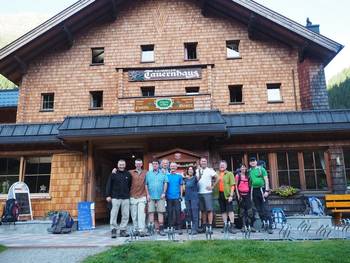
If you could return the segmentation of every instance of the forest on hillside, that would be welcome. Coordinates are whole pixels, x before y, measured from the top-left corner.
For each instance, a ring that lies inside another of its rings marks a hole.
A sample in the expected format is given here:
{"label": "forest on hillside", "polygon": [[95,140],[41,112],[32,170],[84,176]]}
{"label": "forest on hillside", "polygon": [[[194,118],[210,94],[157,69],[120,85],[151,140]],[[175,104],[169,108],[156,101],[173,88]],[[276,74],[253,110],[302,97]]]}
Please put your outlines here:
{"label": "forest on hillside", "polygon": [[336,75],[329,81],[327,89],[328,89],[329,101],[330,107],[333,109],[350,109],[350,67],[345,69],[338,74]]}

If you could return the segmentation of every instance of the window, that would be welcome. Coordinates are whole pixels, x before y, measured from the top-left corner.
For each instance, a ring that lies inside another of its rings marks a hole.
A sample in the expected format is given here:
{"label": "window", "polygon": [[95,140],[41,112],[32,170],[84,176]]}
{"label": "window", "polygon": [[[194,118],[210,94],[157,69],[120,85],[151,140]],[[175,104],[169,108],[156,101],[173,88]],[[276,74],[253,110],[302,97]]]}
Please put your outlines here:
{"label": "window", "polygon": [[153,62],[155,61],[154,56],[154,45],[142,45],[141,48],[142,53],[141,56],[141,62]]}
{"label": "window", "polygon": [[345,169],[346,173],[347,183],[348,188],[350,188],[350,149],[347,149],[343,151],[344,157],[344,161]]}
{"label": "window", "polygon": [[186,94],[189,95],[195,95],[199,94],[200,87],[187,87],[185,88],[186,90]]}
{"label": "window", "polygon": [[48,193],[49,191],[50,182],[51,168],[51,157],[34,157],[32,158],[28,158],[26,161],[25,174],[24,181],[28,186],[30,190],[31,193]]}
{"label": "window", "polygon": [[255,157],[258,161],[264,161],[266,165],[265,169],[269,172],[269,162],[268,153],[264,152],[255,152],[257,153],[250,152],[252,153],[248,153],[248,161],[251,157]]}
{"label": "window", "polygon": [[282,101],[281,92],[280,90],[281,84],[267,84],[268,102],[280,102]]}
{"label": "window", "polygon": [[41,93],[42,101],[42,109],[40,110],[47,111],[53,111],[54,107],[54,93],[43,93],[42,95]]}
{"label": "window", "polygon": [[104,64],[104,48],[92,48],[92,62],[93,66],[95,64]]}
{"label": "window", "polygon": [[225,154],[221,156],[222,160],[224,160],[226,161],[228,165],[227,169],[230,171],[234,171],[233,172],[240,168],[240,165],[244,163],[244,153],[234,153],[232,154]]}
{"label": "window", "polygon": [[327,190],[326,167],[324,155],[324,151],[305,151],[304,153],[303,151],[304,167],[305,176],[306,184],[306,189],[309,190]]}
{"label": "window", "polygon": [[240,40],[230,40],[230,41],[226,41],[226,44],[227,58],[240,58],[239,47]]}
{"label": "window", "polygon": [[185,48],[185,60],[196,60],[197,58],[197,44],[199,43],[186,43],[184,44]]}
{"label": "window", "polygon": [[299,165],[298,158],[298,152],[279,152],[277,154],[278,170],[279,186],[285,185],[288,186],[292,186],[300,189],[301,185],[300,184]]}
{"label": "window", "polygon": [[91,91],[90,94],[90,108],[93,109],[99,109],[103,107],[103,91]]}
{"label": "window", "polygon": [[8,190],[12,184],[19,181],[19,174],[20,160],[16,158],[0,158],[0,194],[8,194]]}
{"label": "window", "polygon": [[155,87],[141,87],[141,92],[143,97],[154,97],[155,95]]}
{"label": "window", "polygon": [[231,85],[233,86],[229,86],[230,98],[230,103],[241,103],[243,102],[242,87],[244,86],[240,85]]}

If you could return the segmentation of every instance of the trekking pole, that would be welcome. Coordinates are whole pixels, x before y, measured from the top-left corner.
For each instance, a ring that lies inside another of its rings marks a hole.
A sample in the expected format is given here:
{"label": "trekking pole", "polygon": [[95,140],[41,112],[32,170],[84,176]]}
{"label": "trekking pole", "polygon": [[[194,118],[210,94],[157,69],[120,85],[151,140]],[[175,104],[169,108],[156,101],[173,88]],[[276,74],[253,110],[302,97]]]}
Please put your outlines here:
{"label": "trekking pole", "polygon": [[247,237],[246,240],[247,238],[250,239],[251,233],[251,226],[249,225],[246,232],[247,235],[245,236]]}
{"label": "trekking pole", "polygon": [[324,227],[323,223],[316,231],[316,235],[319,235],[320,231],[322,231]]}
{"label": "trekking pole", "polygon": [[167,229],[167,234],[169,242],[170,241],[172,237],[171,236],[171,229],[169,226]]}
{"label": "trekking pole", "polygon": [[226,239],[228,239],[228,234],[229,224],[230,223],[226,222],[224,224],[224,230],[223,228],[224,232],[224,239],[228,240]]}
{"label": "trekking pole", "polygon": [[278,234],[279,234],[279,238],[281,238],[281,232],[282,232],[284,228],[284,224],[279,231]]}
{"label": "trekking pole", "polygon": [[297,230],[299,230],[306,224],[306,220],[304,220],[298,225]]}

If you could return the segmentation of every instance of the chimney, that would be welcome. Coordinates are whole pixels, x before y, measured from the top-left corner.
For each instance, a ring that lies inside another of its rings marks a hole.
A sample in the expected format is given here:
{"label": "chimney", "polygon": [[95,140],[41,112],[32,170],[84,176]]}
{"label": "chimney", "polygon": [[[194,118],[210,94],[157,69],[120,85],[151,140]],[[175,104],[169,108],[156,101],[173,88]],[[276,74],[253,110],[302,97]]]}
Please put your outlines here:
{"label": "chimney", "polygon": [[312,24],[312,23],[309,18],[307,18],[306,23],[306,28],[314,32],[319,34],[320,32],[320,25]]}

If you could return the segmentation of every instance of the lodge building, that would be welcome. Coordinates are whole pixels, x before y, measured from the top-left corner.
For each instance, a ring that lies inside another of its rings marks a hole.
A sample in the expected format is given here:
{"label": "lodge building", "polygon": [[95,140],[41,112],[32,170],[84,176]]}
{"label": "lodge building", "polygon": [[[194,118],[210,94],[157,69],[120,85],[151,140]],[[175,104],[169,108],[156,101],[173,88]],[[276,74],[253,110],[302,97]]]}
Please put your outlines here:
{"label": "lodge building", "polygon": [[30,188],[34,217],[44,217],[49,211],[68,210],[76,218],[78,202],[87,200],[96,202],[96,218],[106,218],[106,204],[104,200],[104,190],[107,177],[119,158],[124,158],[131,169],[134,158],[143,158],[146,169],[153,158],[177,161],[183,169],[203,156],[208,158],[211,166],[217,169],[220,159],[228,160],[229,169],[235,170],[241,162],[247,163],[249,157],[253,156],[266,161],[272,188],[289,185],[299,188],[302,194],[323,195],[327,193],[345,193],[350,182],[350,110],[329,110],[324,68],[344,47],[320,34],[316,25],[303,26],[251,0],[137,0],[133,1],[111,0],[80,0],[52,18],[0,50],[0,73],[19,85],[16,123],[0,125],[0,203],[5,201],[9,185],[17,181],[25,181]]}

